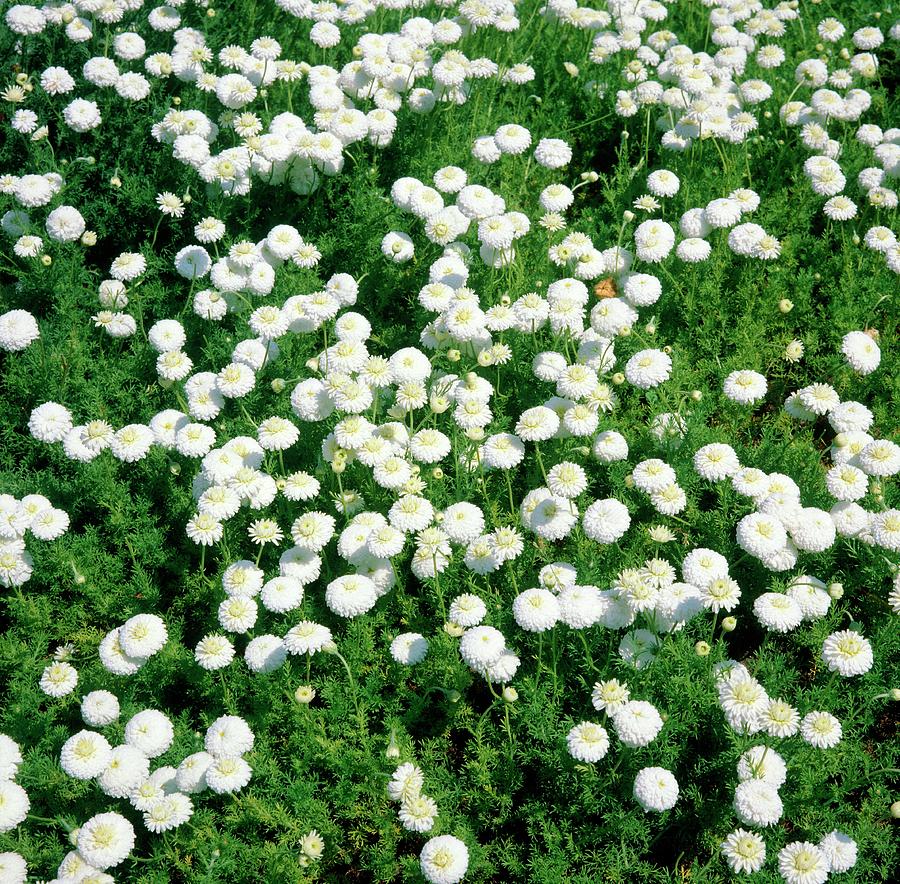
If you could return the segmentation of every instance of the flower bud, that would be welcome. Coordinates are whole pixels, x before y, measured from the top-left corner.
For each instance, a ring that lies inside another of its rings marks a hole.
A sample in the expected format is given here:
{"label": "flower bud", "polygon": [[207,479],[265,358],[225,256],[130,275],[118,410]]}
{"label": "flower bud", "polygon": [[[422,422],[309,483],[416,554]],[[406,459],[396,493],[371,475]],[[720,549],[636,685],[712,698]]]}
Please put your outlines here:
{"label": "flower bud", "polygon": [[484,429],[480,427],[473,427],[466,430],[466,437],[472,441],[481,441],[484,437]]}
{"label": "flower bud", "polygon": [[113,175],[109,181],[110,185],[117,188],[121,188],[122,182],[118,175]]}
{"label": "flower bud", "polygon": [[890,692],[890,696],[891,700],[896,701],[900,701],[900,688],[893,688]]}
{"label": "flower bud", "polygon": [[386,759],[396,759],[400,757],[400,748],[397,742],[394,729],[392,727],[390,734],[388,745],[385,752]]}
{"label": "flower bud", "polygon": [[703,396],[702,391],[696,389],[691,392],[691,399],[696,402],[702,401]]}
{"label": "flower bud", "polygon": [[900,801],[896,801],[891,804],[890,808],[891,816],[896,819],[900,819]]}
{"label": "flower bud", "polygon": [[616,385],[622,385],[625,381],[625,375],[621,372],[616,372],[612,377],[612,382]]}
{"label": "flower bud", "polygon": [[518,693],[515,688],[511,686],[507,686],[503,688],[502,694],[503,700],[507,703],[514,703],[518,698]]}
{"label": "flower bud", "polygon": [[326,653],[332,655],[336,654],[338,650],[337,644],[332,640],[323,644],[321,650]]}
{"label": "flower bud", "polygon": [[306,361],[305,365],[308,370],[314,372],[318,370],[319,364],[319,359],[316,357],[312,357]]}
{"label": "flower bud", "polygon": [[41,256],[41,261],[44,266],[50,266],[52,263],[52,258],[49,254],[45,254]]}
{"label": "flower bud", "polygon": [[465,629],[452,621],[448,621],[442,626],[445,633],[452,637],[460,637],[465,633]]}
{"label": "flower bud", "polygon": [[447,357],[448,361],[453,362],[458,362],[461,358],[461,352],[457,349],[451,349],[447,351]]}
{"label": "flower bud", "polygon": [[83,246],[90,247],[96,244],[98,238],[96,232],[92,230],[86,230],[81,237],[81,242]]}
{"label": "flower bud", "polygon": [[483,349],[478,352],[477,361],[481,367],[488,367],[492,365],[494,361],[493,354],[490,349]]}
{"label": "flower bud", "polygon": [[737,618],[733,616],[729,616],[724,618],[721,625],[723,632],[731,632],[735,630],[737,626]]}
{"label": "flower bud", "polygon": [[439,467],[432,468],[431,474],[432,478],[436,480],[441,480],[444,476],[443,470]]}
{"label": "flower bud", "polygon": [[618,331],[618,336],[624,338],[629,337],[632,333],[632,329],[628,326],[624,326]]}
{"label": "flower bud", "polygon": [[454,689],[451,689],[444,692],[447,699],[450,703],[454,704],[458,703],[462,696],[460,692]]}
{"label": "flower bud", "polygon": [[282,378],[274,378],[270,384],[271,388],[274,393],[279,393],[283,392],[286,386],[286,381]]}
{"label": "flower bud", "polygon": [[838,600],[842,598],[844,594],[844,588],[842,584],[838,582],[831,583],[828,588],[828,593],[831,598],[835,600]]}
{"label": "flower bud", "polygon": [[654,335],[656,332],[656,326],[654,322],[650,322],[645,325],[645,332],[650,335]]}
{"label": "flower bud", "polygon": [[794,305],[790,299],[784,298],[779,301],[778,306],[779,311],[783,314],[787,314],[793,309]]}
{"label": "flower bud", "polygon": [[701,657],[705,657],[709,655],[711,650],[711,647],[708,642],[700,640],[695,645],[695,653]]}

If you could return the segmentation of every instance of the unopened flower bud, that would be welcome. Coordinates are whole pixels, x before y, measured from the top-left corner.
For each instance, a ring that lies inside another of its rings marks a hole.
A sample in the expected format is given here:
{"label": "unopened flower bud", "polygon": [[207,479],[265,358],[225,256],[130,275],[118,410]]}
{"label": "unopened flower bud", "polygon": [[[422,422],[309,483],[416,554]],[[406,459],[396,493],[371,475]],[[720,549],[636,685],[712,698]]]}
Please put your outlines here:
{"label": "unopened flower bud", "polygon": [[890,692],[890,696],[891,700],[896,701],[900,701],[900,688],[893,688]]}
{"label": "unopened flower bud", "polygon": [[391,759],[399,758],[400,754],[400,748],[397,742],[395,732],[392,727],[390,734],[388,745],[385,752],[386,758]]}
{"label": "unopened flower bud", "polygon": [[709,655],[711,650],[711,645],[707,642],[702,640],[695,643],[695,653],[701,657],[705,657]]}
{"label": "unopened flower bud", "polygon": [[52,263],[52,258],[49,254],[45,254],[41,256],[41,261],[44,266],[50,266]]}
{"label": "unopened flower bud", "polygon": [[844,588],[842,584],[838,582],[831,583],[828,588],[828,593],[831,598],[835,600],[838,600],[842,598],[844,594]]}
{"label": "unopened flower bud", "polygon": [[451,349],[447,351],[447,357],[448,361],[453,362],[458,362],[461,358],[461,352],[457,349]]}
{"label": "unopened flower bud", "polygon": [[648,322],[645,327],[645,332],[650,335],[654,335],[656,331],[656,325],[652,322]]}
{"label": "unopened flower bud", "polygon": [[466,430],[466,436],[472,441],[481,441],[484,437],[484,429],[480,427],[473,427]]}
{"label": "unopened flower bud", "polygon": [[625,210],[623,213],[623,219],[627,224],[633,221],[635,217],[635,213],[630,210]]}
{"label": "unopened flower bud", "polygon": [[91,230],[86,230],[81,237],[81,242],[83,246],[88,247],[94,246],[97,242],[98,237],[95,231]]}
{"label": "unopened flower bud", "polygon": [[794,305],[790,299],[784,298],[779,301],[778,306],[779,311],[783,314],[787,314],[793,309]]}
{"label": "unopened flower bud", "polygon": [[703,396],[702,391],[696,389],[691,392],[691,399],[696,402],[702,401]]}
{"label": "unopened flower bud", "polygon": [[441,480],[444,476],[443,470],[439,467],[432,468],[431,474],[432,478],[436,480]]}
{"label": "unopened flower bud", "polygon": [[518,693],[515,688],[511,686],[507,686],[503,688],[502,694],[503,700],[508,703],[514,703],[518,698]]}
{"label": "unopened flower bud", "polygon": [[622,385],[625,381],[625,375],[621,372],[616,372],[612,377],[612,382],[616,385]]}
{"label": "unopened flower bud", "polygon": [[729,616],[724,618],[721,625],[723,632],[731,632],[735,630],[737,626],[737,618],[733,616]]}
{"label": "unopened flower bud", "polygon": [[452,637],[460,637],[465,633],[465,628],[451,621],[447,621],[443,627],[444,632]]}
{"label": "unopened flower bud", "polygon": [[900,801],[896,801],[891,804],[890,808],[891,816],[896,819],[900,819]]}
{"label": "unopened flower bud", "polygon": [[271,388],[274,393],[282,393],[286,386],[286,381],[282,378],[274,378],[270,384]]}

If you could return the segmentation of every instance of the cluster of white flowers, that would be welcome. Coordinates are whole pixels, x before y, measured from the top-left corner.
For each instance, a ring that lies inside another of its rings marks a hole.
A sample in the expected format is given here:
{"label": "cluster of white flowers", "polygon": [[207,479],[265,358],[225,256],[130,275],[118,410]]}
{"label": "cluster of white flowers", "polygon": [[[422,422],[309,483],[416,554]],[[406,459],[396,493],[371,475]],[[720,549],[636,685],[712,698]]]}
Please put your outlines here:
{"label": "cluster of white flowers", "polygon": [[70,519],[66,512],[54,506],[47,498],[40,494],[28,495],[20,500],[9,494],[0,494],[0,587],[20,587],[29,580],[34,568],[34,561],[26,549],[25,539],[29,535],[44,541],[53,541],[65,534],[69,527]]}
{"label": "cluster of white flowers", "polygon": [[[16,777],[23,758],[19,745],[7,735],[0,733],[0,833],[5,833],[14,829],[27,818],[30,807],[30,801],[26,790],[14,781]],[[11,869],[16,869],[19,861],[24,869],[24,861],[16,854],[1,854],[2,861],[9,864]],[[0,872],[4,869],[0,864]]]}
{"label": "cluster of white flowers", "polygon": [[435,800],[422,792],[424,781],[423,770],[410,762],[406,762],[397,767],[387,787],[389,797],[399,803],[398,817],[402,826],[410,832],[424,833],[431,830],[438,815],[438,808]]}
{"label": "cluster of white flowers", "polygon": [[[60,765],[67,775],[80,780],[94,780],[101,791],[110,798],[127,799],[133,808],[142,814],[145,827],[155,835],[182,826],[195,812],[192,798],[207,789],[219,794],[238,792],[249,782],[252,771],[244,757],[253,747],[254,735],[244,720],[227,714],[213,722],[206,731],[204,749],[186,756],[177,767],[163,765],[150,772],[151,760],[167,752],[174,740],[174,726],[166,715],[156,709],[147,709],[132,716],[124,727],[124,742],[114,747],[99,730],[83,729],[66,740],[60,752]],[[58,873],[60,877],[84,876],[120,864],[134,847],[135,835],[130,823],[117,813],[105,813],[92,818],[79,829],[76,850],[66,856]],[[81,701],[81,715],[87,726],[101,729],[113,726],[119,719],[119,702],[115,695],[104,690],[88,693]]]}

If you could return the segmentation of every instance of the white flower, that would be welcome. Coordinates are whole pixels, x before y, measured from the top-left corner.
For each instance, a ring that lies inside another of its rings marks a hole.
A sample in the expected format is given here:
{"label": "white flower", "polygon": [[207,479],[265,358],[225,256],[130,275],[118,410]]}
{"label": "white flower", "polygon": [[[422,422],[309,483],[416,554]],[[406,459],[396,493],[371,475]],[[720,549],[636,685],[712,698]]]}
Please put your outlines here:
{"label": "white flower", "polygon": [[402,633],[393,640],[390,647],[391,655],[398,664],[413,666],[424,660],[428,652],[429,643],[420,633]]}
{"label": "white flower", "polygon": [[763,780],[754,778],[742,782],[735,788],[734,805],[735,812],[741,822],[749,826],[762,828],[775,825],[781,818],[783,811],[783,805],[776,788]]}
{"label": "white flower", "polygon": [[609,739],[607,731],[601,726],[591,722],[584,721],[570,729],[567,738],[567,745],[569,753],[576,760],[589,763],[594,763],[600,760],[607,754],[609,747]]}
{"label": "white flower", "polygon": [[111,812],[96,815],[83,824],[78,830],[77,841],[78,851],[86,861],[97,869],[104,870],[119,864],[130,854],[135,842],[135,834],[131,823],[120,814]]}
{"label": "white flower", "polygon": [[731,869],[736,873],[752,873],[758,871],[764,865],[766,854],[765,843],[760,835],[738,828],[728,835],[722,845],[722,851]]}
{"label": "white flower", "polygon": [[662,812],[671,808],[676,804],[679,793],[679,786],[673,774],[664,768],[656,767],[648,767],[640,770],[636,777],[633,788],[634,797],[645,811]]}
{"label": "white flower", "polygon": [[442,835],[430,839],[424,846],[420,854],[420,867],[423,875],[430,884],[456,884],[461,881],[467,871],[469,858],[468,849],[463,841],[451,835]]}
{"label": "white flower", "polygon": [[873,654],[871,644],[860,634],[851,630],[844,630],[833,633],[826,638],[823,645],[822,655],[830,671],[836,671],[844,677],[850,677],[862,674],[868,671],[873,666]]}
{"label": "white flower", "polygon": [[821,849],[817,846],[808,842],[792,842],[780,850],[778,854],[778,869],[787,884],[824,884],[828,877],[830,868],[830,863]]}
{"label": "white flower", "polygon": [[669,379],[672,367],[672,359],[662,351],[654,349],[646,349],[640,351],[630,358],[626,364],[625,375],[628,381],[635,386],[645,390],[655,387]]}

